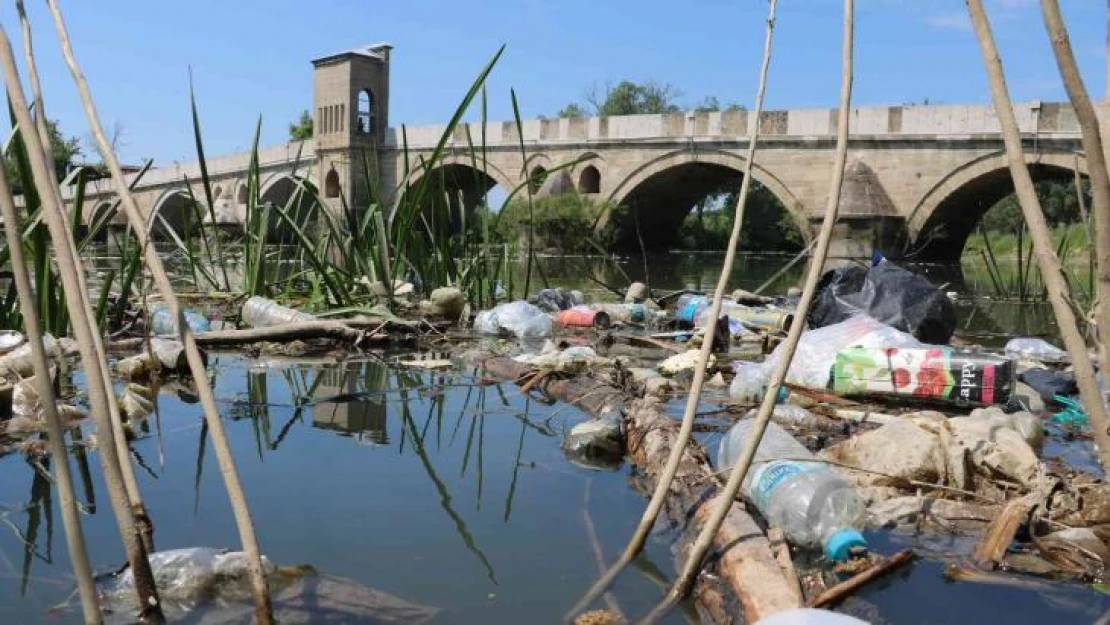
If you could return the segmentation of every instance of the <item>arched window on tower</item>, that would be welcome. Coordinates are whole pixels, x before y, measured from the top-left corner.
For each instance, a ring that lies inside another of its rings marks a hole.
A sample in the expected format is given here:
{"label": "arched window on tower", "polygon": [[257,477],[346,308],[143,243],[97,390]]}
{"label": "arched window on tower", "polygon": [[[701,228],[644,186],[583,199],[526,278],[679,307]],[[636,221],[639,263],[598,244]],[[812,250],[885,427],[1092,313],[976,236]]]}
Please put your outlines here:
{"label": "arched window on tower", "polygon": [[327,173],[325,180],[325,198],[337,198],[340,194],[340,183],[338,173],[333,169]]}
{"label": "arched window on tower", "polygon": [[356,134],[374,134],[376,119],[373,94],[367,89],[359,92],[356,125]]}

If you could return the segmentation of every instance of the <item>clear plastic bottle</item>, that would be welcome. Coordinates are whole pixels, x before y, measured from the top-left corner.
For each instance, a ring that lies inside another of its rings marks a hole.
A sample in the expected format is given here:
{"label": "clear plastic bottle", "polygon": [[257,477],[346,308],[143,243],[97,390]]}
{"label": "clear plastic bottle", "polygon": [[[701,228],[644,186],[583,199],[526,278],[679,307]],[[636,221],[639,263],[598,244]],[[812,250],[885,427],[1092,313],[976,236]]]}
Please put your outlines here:
{"label": "clear plastic bottle", "polygon": [[[790,541],[797,545],[813,548],[822,547],[827,557],[838,561],[847,559],[853,547],[865,547],[866,543],[858,528],[864,512],[864,507],[853,487],[824,463],[804,461],[813,456],[805,447],[775,423],[768,424],[742,488],[745,497],[752,502],[769,523],[782,529]],[[718,452],[718,463],[723,470],[730,470],[740,456],[755,422],[747,418],[734,425],[722,440]]]}
{"label": "clear plastic bottle", "polygon": [[258,296],[253,296],[244,303],[241,310],[241,319],[244,324],[256,328],[283,325],[315,320],[316,316],[283,306],[272,300]]}
{"label": "clear plastic bottle", "polygon": [[[152,334],[161,336],[178,334],[177,323],[168,306],[164,304],[156,304],[150,307],[150,321],[149,326]],[[210,322],[205,316],[193,311],[183,310],[185,320],[194,333],[206,332],[210,330]]]}

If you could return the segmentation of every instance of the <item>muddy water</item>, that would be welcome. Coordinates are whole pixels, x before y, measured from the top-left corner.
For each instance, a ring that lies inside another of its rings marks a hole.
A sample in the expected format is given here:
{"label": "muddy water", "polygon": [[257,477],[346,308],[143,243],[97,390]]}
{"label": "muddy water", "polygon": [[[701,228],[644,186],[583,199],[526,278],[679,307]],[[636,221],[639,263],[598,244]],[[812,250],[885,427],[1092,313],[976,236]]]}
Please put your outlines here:
{"label": "muddy water", "polygon": [[[265,553],[278,564],[308,564],[417,603],[443,609],[435,623],[502,623],[553,622],[597,575],[585,510],[606,558],[614,557],[630,534],[646,501],[630,486],[631,470],[595,471],[568,463],[558,446],[563,432],[584,416],[571,406],[542,404],[510,385],[481,386],[468,372],[420,373],[378,360],[344,364],[294,363],[223,355],[212,359],[214,383]],[[1081,585],[945,583],[942,555],[954,540],[879,533],[870,538],[883,553],[914,544],[936,556],[860,592],[845,609],[878,623],[1006,622],[1010,623],[1091,622],[1110,609],[1110,599]],[[144,496],[154,519],[159,549],[199,546],[234,547],[238,539],[197,405],[188,393],[164,392],[159,399],[160,416],[134,445]],[[73,586],[54,492],[21,457],[12,454],[0,463],[0,623],[77,622],[77,612],[51,610],[71,596]],[[961,335],[992,345],[1015,333],[1056,335],[1043,305],[995,303],[982,293],[960,292]],[[94,452],[75,460],[79,499],[86,504],[85,531],[94,565],[101,572],[118,567],[123,559]],[[618,581],[615,594],[626,613],[643,615],[661,595],[660,585],[672,577],[671,529],[660,528],[639,563]],[[547,258],[542,265],[550,283],[605,293],[584,274],[615,285],[643,277],[643,264],[633,259],[619,266],[601,259]],[[714,283],[720,255],[677,254],[649,259],[649,279],[657,289],[706,288]],[[743,257],[732,284],[752,289],[781,267],[784,257]],[[1089,452],[1080,445],[1050,448],[1092,469]],[[798,282],[803,268],[798,266],[775,285],[779,291]],[[673,624],[693,618],[687,612],[671,615]],[[710,395],[705,408],[715,408],[721,397]],[[712,433],[699,435],[710,446],[716,442]]]}

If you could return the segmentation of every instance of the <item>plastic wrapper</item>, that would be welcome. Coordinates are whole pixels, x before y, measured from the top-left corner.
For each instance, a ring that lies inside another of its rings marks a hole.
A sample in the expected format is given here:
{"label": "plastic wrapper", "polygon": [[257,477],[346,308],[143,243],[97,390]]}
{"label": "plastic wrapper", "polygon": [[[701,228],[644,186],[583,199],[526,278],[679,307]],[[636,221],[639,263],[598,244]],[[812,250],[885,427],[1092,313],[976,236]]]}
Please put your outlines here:
{"label": "plastic wrapper", "polygon": [[918,340],[933,344],[947,344],[956,328],[955,308],[944,292],[923,277],[884,260],[870,270],[855,266],[845,267],[826,272],[820,281],[817,295],[807,319],[811,327],[822,328],[862,313],[894,328],[911,334]]}
{"label": "plastic wrapper", "polygon": [[1010,340],[1006,345],[1004,350],[1007,356],[1022,359],[1030,359],[1046,363],[1059,364],[1070,362],[1069,354],[1065,351],[1042,339],[1033,337],[1019,337]]}
{"label": "plastic wrapper", "polygon": [[522,300],[499,305],[491,310],[478,312],[474,324],[474,330],[480,333],[490,335],[513,335],[519,338],[541,338],[551,336],[553,324],[552,319],[540,309]]}
{"label": "plastic wrapper", "polygon": [[[849,347],[876,348],[905,347],[922,347],[923,345],[912,336],[882,323],[864,314],[860,314],[835,324],[804,332],[801,337],[786,377],[787,382],[816,389],[826,389],[829,385],[831,373],[838,352]],[[768,357],[764,363],[765,370],[769,375],[784,350],[781,343]]]}
{"label": "plastic wrapper", "polygon": [[257,328],[284,325],[315,320],[315,316],[279,304],[271,300],[257,296],[248,299],[243,305],[241,311],[241,320],[246,325]]}

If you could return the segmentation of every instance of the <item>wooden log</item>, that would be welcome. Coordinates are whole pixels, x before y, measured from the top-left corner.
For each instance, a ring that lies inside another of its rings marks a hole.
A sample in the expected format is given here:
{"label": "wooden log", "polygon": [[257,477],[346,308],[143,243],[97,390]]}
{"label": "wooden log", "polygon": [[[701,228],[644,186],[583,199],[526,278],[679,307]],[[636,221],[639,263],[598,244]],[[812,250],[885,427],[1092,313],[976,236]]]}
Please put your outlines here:
{"label": "wooden log", "polygon": [[[801,602],[776,559],[762,530],[738,501],[731,509],[717,534],[714,545],[720,556],[717,566],[721,577],[739,600],[746,622],[754,622],[774,612],[801,606]],[[679,424],[664,414],[659,399],[645,398],[626,403],[625,421],[628,440],[628,456],[637,466],[641,480],[638,485],[650,494],[663,471],[666,460],[677,439]],[[686,525],[690,510],[694,511],[684,540],[680,542],[677,557],[680,565],[685,562],[694,537],[704,525],[712,509],[703,496],[705,489],[718,483],[706,452],[692,440],[684,451],[665,506],[668,515],[677,525]],[[620,390],[584,376],[567,379],[549,377],[539,385],[552,397],[575,404],[588,413],[598,414],[624,402],[624,396]],[[482,351],[471,351],[461,355],[464,363],[480,368],[488,375],[502,379],[526,381],[536,369],[506,357],[494,356]],[[701,609],[717,620],[728,614],[720,591],[707,576],[702,575],[696,580],[693,594]]]}
{"label": "wooden log", "polygon": [[[568,378],[552,376],[546,376],[535,384],[532,388],[560,401],[574,405],[588,414],[596,416],[619,409],[625,400],[621,390],[609,384],[595,380],[587,376],[580,375]],[[539,370],[534,367],[503,356],[494,356],[487,352],[479,351],[469,351],[460,356],[464,364],[478,368],[488,375],[505,380],[517,381],[523,384],[532,380],[531,376]]]}
{"label": "wooden log", "polygon": [[[753,622],[779,611],[800,607],[801,603],[771,550],[768,539],[740,502],[734,502],[714,538],[713,546],[719,557],[716,564],[720,576],[725,579],[739,601],[746,622]],[[685,536],[688,544],[704,528],[717,502],[717,496],[705,501],[703,495],[706,487],[720,484],[703,448],[691,440],[683,452],[665,507],[670,519],[685,525],[689,510],[694,510]],[[665,461],[677,439],[679,424],[663,413],[661,403],[655,397],[632,401],[626,415],[629,444],[629,455],[646,477],[653,482],[661,476]],[[706,575],[699,575],[695,581],[694,596],[699,594],[698,587],[706,582]]]}
{"label": "wooden log", "polygon": [[976,565],[987,570],[993,570],[1003,558],[1017,531],[1028,516],[1033,507],[1042,499],[1039,493],[1032,493],[1023,497],[1012,500],[1005,505],[1000,513],[988,526],[985,533],[976,547],[972,558]]}

